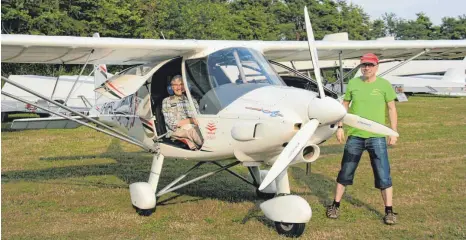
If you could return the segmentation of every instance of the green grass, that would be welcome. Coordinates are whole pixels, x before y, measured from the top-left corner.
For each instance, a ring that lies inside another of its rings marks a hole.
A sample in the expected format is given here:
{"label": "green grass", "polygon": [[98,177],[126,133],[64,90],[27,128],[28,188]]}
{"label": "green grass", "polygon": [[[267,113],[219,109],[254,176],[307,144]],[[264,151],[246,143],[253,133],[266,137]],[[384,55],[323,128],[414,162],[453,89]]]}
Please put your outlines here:
{"label": "green grass", "polygon": [[[139,217],[131,207],[128,185],[133,182],[147,180],[151,162],[151,156],[132,146],[83,127],[72,130],[38,130],[9,132],[2,127],[2,226],[1,234],[4,239],[219,239],[285,239],[277,235],[272,222],[266,219],[258,207],[261,201],[256,199],[254,189],[225,172],[161,197],[158,201],[157,211],[150,217]],[[324,155],[312,165],[312,175],[306,176],[304,165],[293,167],[289,170],[292,191],[307,199],[313,210],[313,216],[301,239],[466,239],[466,215],[464,209],[466,202],[466,103],[464,98],[437,98],[416,96],[410,98],[408,102],[398,104],[400,137],[397,146],[389,148],[394,188],[394,209],[398,213],[399,225],[387,226],[382,223],[383,207],[379,191],[373,188],[373,177],[367,154],[364,155],[356,174],[355,185],[348,188],[341,206],[341,216],[337,221],[325,218],[325,204],[332,202],[335,177],[338,171],[343,148],[333,138],[321,146]],[[159,186],[164,186],[193,165],[188,161],[166,161]],[[193,174],[198,175],[215,167],[207,165]],[[246,168],[236,166],[235,170],[246,176]]]}

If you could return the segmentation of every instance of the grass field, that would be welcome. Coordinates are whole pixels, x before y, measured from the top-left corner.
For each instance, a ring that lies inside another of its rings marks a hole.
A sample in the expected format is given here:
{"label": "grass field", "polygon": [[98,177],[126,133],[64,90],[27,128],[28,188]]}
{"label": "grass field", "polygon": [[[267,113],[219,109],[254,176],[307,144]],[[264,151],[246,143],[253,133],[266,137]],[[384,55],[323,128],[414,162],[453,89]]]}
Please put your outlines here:
{"label": "grass field", "polygon": [[[132,182],[148,180],[151,161],[151,156],[132,146],[86,128],[82,127],[74,130],[42,130],[11,132],[3,127],[1,139],[1,179],[2,183],[1,210],[1,229],[2,239],[273,239],[286,239],[277,235],[272,222],[266,219],[258,207],[261,201],[256,199],[254,189],[225,172],[159,198],[157,210],[151,217],[139,217],[131,207],[128,186]],[[373,177],[367,154],[364,155],[356,174],[355,185],[348,188],[341,206],[341,216],[337,221],[325,218],[325,205],[332,201],[334,182],[339,167],[343,145],[338,145],[333,138],[322,145],[323,156],[312,165],[312,175],[306,176],[304,165],[293,167],[289,170],[292,191],[308,200],[313,210],[313,216],[301,239],[466,239],[466,98],[410,97],[409,102],[398,104],[400,137],[398,145],[389,149],[394,187],[394,208],[398,215],[399,225],[387,226],[382,223],[383,209],[380,194],[373,186]],[[161,182],[162,187],[193,165],[188,161],[165,161]],[[247,170],[236,166],[235,170],[247,177]],[[215,167],[208,166],[196,171],[197,175]]]}

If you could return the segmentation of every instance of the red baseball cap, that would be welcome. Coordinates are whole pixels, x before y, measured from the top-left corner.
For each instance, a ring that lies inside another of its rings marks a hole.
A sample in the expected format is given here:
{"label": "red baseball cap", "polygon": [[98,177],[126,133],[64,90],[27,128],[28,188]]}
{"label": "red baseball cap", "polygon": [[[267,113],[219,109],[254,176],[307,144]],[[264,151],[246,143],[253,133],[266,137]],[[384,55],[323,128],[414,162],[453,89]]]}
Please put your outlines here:
{"label": "red baseball cap", "polygon": [[361,57],[360,62],[363,63],[374,63],[372,64],[377,65],[379,63],[379,59],[378,58],[375,54],[371,53],[366,53],[368,54],[365,54]]}

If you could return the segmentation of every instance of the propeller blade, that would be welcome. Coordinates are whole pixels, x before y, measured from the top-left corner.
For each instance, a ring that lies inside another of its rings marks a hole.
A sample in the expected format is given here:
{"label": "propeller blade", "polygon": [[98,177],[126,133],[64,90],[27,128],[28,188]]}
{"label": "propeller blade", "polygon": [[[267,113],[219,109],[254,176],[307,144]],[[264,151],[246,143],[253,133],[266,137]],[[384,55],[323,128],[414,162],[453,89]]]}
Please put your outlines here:
{"label": "propeller blade", "polygon": [[353,114],[352,114],[347,113],[343,119],[343,123],[352,127],[360,129],[374,133],[379,134],[398,137],[399,135],[398,133],[382,124],[369,120]]}
{"label": "propeller blade", "polygon": [[315,40],[313,32],[312,27],[308,13],[307,7],[305,6],[304,8],[305,22],[308,41],[309,50],[311,55],[311,58],[314,69],[315,78],[317,82],[318,86],[319,94],[320,98],[326,97],[325,96],[321,77],[321,73],[320,68],[318,64],[318,55],[317,50],[314,43]]}
{"label": "propeller blade", "polygon": [[288,166],[304,147],[316,130],[319,124],[319,121],[315,119],[312,119],[302,127],[291,140],[286,147],[282,151],[277,159],[274,163],[266,176],[259,187],[259,190],[262,190],[272,183],[282,172],[286,170]]}

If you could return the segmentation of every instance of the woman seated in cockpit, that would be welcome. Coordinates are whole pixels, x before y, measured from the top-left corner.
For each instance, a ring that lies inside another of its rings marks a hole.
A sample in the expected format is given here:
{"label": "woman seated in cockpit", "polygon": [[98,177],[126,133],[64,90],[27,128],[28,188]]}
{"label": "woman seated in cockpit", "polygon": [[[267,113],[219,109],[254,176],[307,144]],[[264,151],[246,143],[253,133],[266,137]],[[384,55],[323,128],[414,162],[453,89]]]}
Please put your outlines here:
{"label": "woman seated in cockpit", "polygon": [[195,114],[195,110],[199,111],[199,106],[197,102],[193,101],[196,110],[191,108],[189,101],[185,94],[184,95],[185,90],[181,75],[177,75],[172,78],[171,83],[170,83],[174,93],[175,94],[166,98],[162,101],[162,112],[165,119],[167,131],[167,136],[185,142],[189,147],[192,150],[200,149],[203,143],[203,139],[198,126],[199,125],[198,121],[194,118]]}

